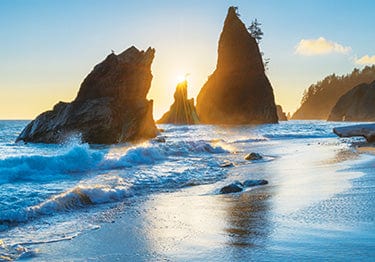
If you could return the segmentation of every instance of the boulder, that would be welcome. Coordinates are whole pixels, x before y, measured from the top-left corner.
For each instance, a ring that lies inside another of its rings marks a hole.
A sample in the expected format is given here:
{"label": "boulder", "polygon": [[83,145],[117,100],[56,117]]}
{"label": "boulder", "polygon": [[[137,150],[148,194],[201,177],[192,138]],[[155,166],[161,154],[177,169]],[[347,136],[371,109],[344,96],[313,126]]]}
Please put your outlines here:
{"label": "boulder", "polygon": [[248,154],[245,156],[245,160],[259,160],[263,158],[259,153],[251,152],[253,153]]}
{"label": "boulder", "polygon": [[146,98],[152,80],[151,65],[154,57],[155,49],[149,48],[145,51],[140,51],[133,46],[118,55],[112,54],[108,55],[104,61],[94,67],[90,74],[85,78],[79,90],[77,97],[70,103],[58,102],[51,111],[44,112],[26,126],[18,137],[16,141],[48,143],[60,143],[73,135],[79,135],[83,142],[98,144],[109,144],[155,137],[157,132],[152,113],[153,101]]}
{"label": "boulder", "polygon": [[250,34],[236,13],[235,7],[230,7],[227,14],[222,32],[220,36],[218,47],[218,58],[216,68],[202,88],[197,98],[197,111],[201,123],[212,124],[248,124],[271,123],[277,123],[278,119],[274,99],[273,89],[266,75],[262,59],[257,42]]}
{"label": "boulder", "polygon": [[220,167],[225,168],[230,167],[234,167],[234,163],[233,163],[229,161],[225,161],[219,165]]}
{"label": "boulder", "polygon": [[224,194],[240,192],[243,190],[243,184],[238,181],[235,182],[220,189],[220,194]]}
{"label": "boulder", "polygon": [[187,99],[187,82],[186,80],[179,83],[176,88],[174,95],[174,102],[171,106],[169,111],[164,114],[161,119],[156,122],[162,124],[199,124],[199,121],[194,104],[194,99]]}
{"label": "boulder", "polygon": [[154,142],[161,143],[165,143],[166,142],[166,138],[162,136],[159,136],[151,140]]}
{"label": "boulder", "polygon": [[371,121],[375,121],[375,108],[374,104],[375,98],[375,80],[370,84],[365,83],[358,85],[343,95],[339,99],[335,105],[332,109],[328,118],[329,121],[355,121],[360,122]]}
{"label": "boulder", "polygon": [[288,120],[287,116],[283,110],[281,105],[276,105],[278,120],[281,121],[286,121]]}
{"label": "boulder", "polygon": [[352,137],[361,136],[365,138],[369,142],[375,142],[375,124],[359,124],[361,125],[356,125],[341,127],[337,127],[333,129],[333,132],[340,137]]}
{"label": "boulder", "polygon": [[220,189],[220,194],[224,194],[235,193],[243,191],[244,188],[248,187],[252,187],[257,186],[269,184],[267,180],[260,179],[262,180],[247,180],[242,183],[238,181],[236,181]]}
{"label": "boulder", "polygon": [[267,182],[269,181],[265,180],[261,179],[263,180],[247,180],[243,182],[243,186],[246,187],[252,187],[261,185],[265,185],[269,183]]}

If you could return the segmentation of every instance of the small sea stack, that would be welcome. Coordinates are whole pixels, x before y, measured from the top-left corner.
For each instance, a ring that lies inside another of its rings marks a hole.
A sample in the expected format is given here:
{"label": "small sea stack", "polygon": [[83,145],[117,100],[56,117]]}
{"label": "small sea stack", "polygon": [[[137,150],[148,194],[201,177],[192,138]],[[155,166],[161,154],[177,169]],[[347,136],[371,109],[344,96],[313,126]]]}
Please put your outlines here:
{"label": "small sea stack", "polygon": [[108,55],[104,61],[94,67],[92,71],[84,80],[75,99],[70,103],[60,102],[54,106],[52,110],[42,113],[34,120],[28,124],[18,137],[17,141],[41,143],[61,143],[73,136],[79,135],[83,142],[95,144],[110,144],[155,137],[157,132],[152,113],[154,101],[146,99],[152,80],[151,67],[155,52],[151,47],[144,51],[140,51],[133,46],[118,55],[112,53]]}
{"label": "small sea stack", "polygon": [[187,87],[188,85],[186,80],[179,83],[176,88],[174,95],[174,102],[171,106],[169,111],[164,114],[161,119],[156,122],[162,124],[199,124],[199,120],[194,104],[194,99],[187,99]]}
{"label": "small sea stack", "polygon": [[230,7],[228,11],[218,45],[218,56],[216,69],[201,89],[197,99],[197,111],[201,122],[208,124],[246,124],[277,123],[278,119],[272,86],[266,76],[261,54],[256,40],[251,35],[242,21],[240,20],[235,7]]}
{"label": "small sea stack", "polygon": [[286,114],[283,110],[281,105],[276,105],[277,111],[278,120],[281,121],[287,121],[288,119],[287,115]]}

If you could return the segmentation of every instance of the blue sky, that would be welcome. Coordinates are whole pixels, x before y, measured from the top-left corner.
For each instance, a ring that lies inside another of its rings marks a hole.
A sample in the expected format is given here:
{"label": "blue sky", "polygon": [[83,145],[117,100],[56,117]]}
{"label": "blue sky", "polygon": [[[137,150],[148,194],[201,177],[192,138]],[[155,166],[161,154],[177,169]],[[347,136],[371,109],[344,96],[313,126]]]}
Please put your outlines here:
{"label": "blue sky", "polygon": [[169,108],[178,76],[189,72],[189,95],[195,97],[208,77],[215,69],[217,54],[217,43],[228,6],[238,6],[242,21],[248,26],[255,17],[261,22],[264,36],[260,44],[261,49],[270,60],[268,75],[274,89],[277,103],[282,104],[286,111],[294,111],[298,106],[304,89],[313,83],[332,73],[342,74],[350,72],[354,67],[363,67],[365,63],[371,64],[375,58],[375,20],[373,16],[375,1],[357,0],[330,0],[278,1],[274,0],[252,1],[222,1],[218,0],[204,1],[116,1],[76,0],[68,1],[0,0],[0,91],[0,119],[10,118],[29,119],[50,108],[59,100],[68,101],[74,99],[80,84],[93,67],[107,56],[112,49],[118,53],[134,44],[140,49],[145,49],[149,46],[156,48],[156,56],[152,68],[154,77],[149,95],[155,102],[154,114],[156,119]]}

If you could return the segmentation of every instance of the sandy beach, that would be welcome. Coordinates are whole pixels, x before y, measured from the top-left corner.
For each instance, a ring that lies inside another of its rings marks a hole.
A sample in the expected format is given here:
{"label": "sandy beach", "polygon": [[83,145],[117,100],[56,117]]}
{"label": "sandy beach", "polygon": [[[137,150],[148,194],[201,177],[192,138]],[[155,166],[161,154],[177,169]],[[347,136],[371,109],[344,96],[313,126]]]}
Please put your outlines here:
{"label": "sandy beach", "polygon": [[[345,149],[338,149],[336,140],[330,139],[320,140],[316,139],[301,147],[306,142],[302,140],[290,144],[287,149],[276,142],[272,147],[263,148],[263,152],[270,157],[271,164],[266,162],[249,165],[238,160],[225,180],[212,184],[188,187],[174,192],[165,192],[153,194],[119,204],[107,214],[111,223],[102,223],[100,228],[86,232],[71,240],[32,246],[38,252],[35,261],[233,261],[280,261],[291,260],[368,261],[375,257],[375,233],[373,229],[375,218],[375,206],[374,201],[375,177],[373,156],[364,153],[358,154],[353,148]],[[247,178],[264,178],[270,181],[269,185],[250,189],[241,193],[222,195],[217,194],[220,187],[234,180],[241,180]],[[271,160],[272,155],[279,156]]]}

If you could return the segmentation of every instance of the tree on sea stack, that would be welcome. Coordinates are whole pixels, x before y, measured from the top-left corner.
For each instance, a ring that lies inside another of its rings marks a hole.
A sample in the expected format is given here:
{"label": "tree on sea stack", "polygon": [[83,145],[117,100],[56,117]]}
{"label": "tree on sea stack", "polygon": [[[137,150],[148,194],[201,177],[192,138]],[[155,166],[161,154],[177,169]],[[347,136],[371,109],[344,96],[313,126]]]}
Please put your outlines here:
{"label": "tree on sea stack", "polygon": [[253,20],[251,24],[248,28],[252,37],[256,39],[256,40],[258,44],[263,37],[263,33],[260,27],[261,25],[262,24],[258,22],[256,18],[255,20]]}
{"label": "tree on sea stack", "polygon": [[[262,39],[264,34],[262,30],[261,29],[261,24],[256,18],[255,21],[254,19],[248,29],[252,37],[256,39],[257,43],[259,44]],[[262,55],[264,65],[266,70],[268,70],[268,66],[270,62],[270,58],[264,58],[264,54],[265,53],[261,52],[261,57]]]}
{"label": "tree on sea stack", "polygon": [[222,32],[220,36],[218,47],[218,56],[216,68],[202,88],[197,98],[197,111],[201,123],[214,124],[248,124],[271,123],[277,123],[278,120],[272,87],[265,73],[265,69],[256,39],[250,33],[242,21],[240,20],[235,7],[229,7]]}

